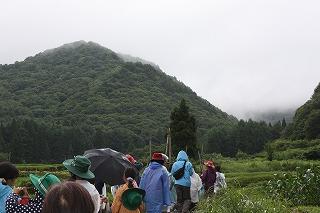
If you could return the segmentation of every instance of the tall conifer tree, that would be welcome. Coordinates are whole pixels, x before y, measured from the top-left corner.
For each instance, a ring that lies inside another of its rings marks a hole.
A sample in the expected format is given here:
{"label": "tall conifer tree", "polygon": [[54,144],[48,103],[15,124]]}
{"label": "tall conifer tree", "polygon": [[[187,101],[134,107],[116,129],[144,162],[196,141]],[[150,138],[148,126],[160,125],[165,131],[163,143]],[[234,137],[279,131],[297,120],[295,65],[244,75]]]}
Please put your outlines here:
{"label": "tall conifer tree", "polygon": [[171,120],[170,125],[172,142],[172,146],[174,154],[176,154],[181,150],[186,150],[189,155],[189,156],[194,157],[196,156],[197,148],[197,142],[196,133],[197,129],[196,122],[195,118],[189,112],[189,108],[186,103],[187,102],[183,99],[182,99],[178,107],[175,107],[171,114]]}

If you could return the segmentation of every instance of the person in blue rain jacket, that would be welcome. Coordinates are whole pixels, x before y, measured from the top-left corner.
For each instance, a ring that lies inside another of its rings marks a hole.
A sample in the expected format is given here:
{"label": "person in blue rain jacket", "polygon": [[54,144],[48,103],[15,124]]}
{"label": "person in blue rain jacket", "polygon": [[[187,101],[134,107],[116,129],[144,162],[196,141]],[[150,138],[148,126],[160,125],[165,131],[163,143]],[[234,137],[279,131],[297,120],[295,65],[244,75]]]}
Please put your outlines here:
{"label": "person in blue rain jacket", "polygon": [[144,171],[140,183],[140,188],[146,191],[146,194],[144,199],[145,205],[145,209],[147,213],[161,213],[163,208],[171,205],[168,173],[163,169],[164,160],[161,153],[154,153],[151,161],[148,167]]}
{"label": "person in blue rain jacket", "polygon": [[191,177],[193,174],[193,167],[191,163],[189,160],[187,155],[185,151],[180,151],[178,154],[176,161],[173,165],[172,168],[171,173],[173,174],[185,165],[184,174],[180,179],[176,179],[175,182],[175,186],[177,197],[177,203],[176,207],[179,213],[180,212],[189,212],[189,209],[191,205],[190,189],[191,185]]}

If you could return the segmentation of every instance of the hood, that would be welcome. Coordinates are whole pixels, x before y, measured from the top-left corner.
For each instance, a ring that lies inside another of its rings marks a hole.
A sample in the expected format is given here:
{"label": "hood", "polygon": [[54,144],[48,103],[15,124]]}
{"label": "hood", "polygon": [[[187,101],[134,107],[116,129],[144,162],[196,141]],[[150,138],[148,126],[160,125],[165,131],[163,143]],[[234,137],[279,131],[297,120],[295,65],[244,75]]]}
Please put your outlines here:
{"label": "hood", "polygon": [[160,168],[158,167],[162,167],[162,165],[156,162],[151,162],[150,165],[150,169],[154,170]]}
{"label": "hood", "polygon": [[188,156],[185,151],[180,151],[178,154],[177,159],[175,160],[180,161],[188,161]]}

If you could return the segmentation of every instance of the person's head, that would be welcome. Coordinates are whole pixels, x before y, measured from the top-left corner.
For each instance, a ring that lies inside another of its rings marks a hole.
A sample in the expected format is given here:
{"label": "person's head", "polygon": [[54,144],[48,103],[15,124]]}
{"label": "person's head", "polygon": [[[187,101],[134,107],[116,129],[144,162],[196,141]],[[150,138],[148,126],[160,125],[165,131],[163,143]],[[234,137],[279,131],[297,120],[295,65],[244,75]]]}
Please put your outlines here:
{"label": "person's head", "polygon": [[208,169],[214,168],[214,162],[210,160],[206,161],[204,164],[207,168]]}
{"label": "person's head", "polygon": [[133,182],[136,176],[136,172],[135,169],[131,168],[127,168],[124,172],[124,178],[125,182],[129,183],[128,184],[128,188],[133,188],[134,186],[133,187]]}
{"label": "person's head", "polygon": [[160,153],[154,152],[156,153],[153,153],[152,157],[151,162],[156,162],[162,165],[164,165],[164,159],[162,154]]}
{"label": "person's head", "polygon": [[189,161],[189,159],[187,153],[185,151],[181,150],[181,152],[180,150],[177,156],[176,161]]}
{"label": "person's head", "polygon": [[215,167],[216,171],[221,173],[221,166],[220,165],[216,165]]}
{"label": "person's head", "polygon": [[5,184],[10,185],[8,186],[12,186],[14,185],[16,180],[19,176],[19,171],[16,167],[16,166],[11,163],[7,161],[5,161],[0,163],[0,178],[3,178],[5,182]]}
{"label": "person's head", "polygon": [[79,156],[75,156],[73,159],[69,159],[64,161],[63,164],[68,171],[70,172],[71,176],[70,180],[82,179],[89,180],[95,178],[95,175],[90,171],[91,161],[87,158],[85,156],[77,155]]}
{"label": "person's head", "polygon": [[42,213],[55,213],[59,212],[68,213],[94,213],[94,204],[90,195],[88,191],[82,186],[74,182],[66,181],[66,182],[53,186],[46,195],[42,211]]}

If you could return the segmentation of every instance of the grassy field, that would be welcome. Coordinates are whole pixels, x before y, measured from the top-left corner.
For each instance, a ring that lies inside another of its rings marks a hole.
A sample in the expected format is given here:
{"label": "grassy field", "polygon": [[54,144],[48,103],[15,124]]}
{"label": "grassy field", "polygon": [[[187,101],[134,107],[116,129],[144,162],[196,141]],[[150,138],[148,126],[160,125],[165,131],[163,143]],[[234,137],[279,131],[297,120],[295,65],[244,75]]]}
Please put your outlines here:
{"label": "grassy field", "polygon": [[297,212],[311,213],[320,212],[320,207],[316,206],[301,206],[284,197],[274,197],[267,186],[270,180],[274,180],[280,177],[280,179],[285,179],[288,175],[295,176],[296,170],[297,169],[304,171],[310,168],[315,168],[320,167],[320,161],[292,160],[281,160],[267,161],[265,157],[259,157],[247,159],[234,159],[212,156],[212,158],[222,166],[222,169],[226,176],[228,186],[227,190],[213,197],[203,199],[199,204],[197,212],[214,212],[218,213],[229,212],[242,213],[261,212],[270,212],[283,213],[290,212],[299,213]]}

